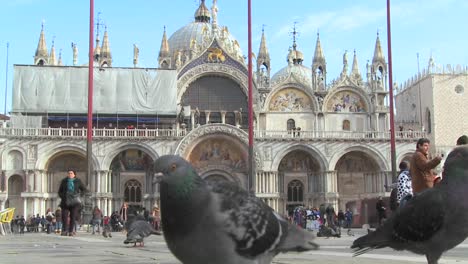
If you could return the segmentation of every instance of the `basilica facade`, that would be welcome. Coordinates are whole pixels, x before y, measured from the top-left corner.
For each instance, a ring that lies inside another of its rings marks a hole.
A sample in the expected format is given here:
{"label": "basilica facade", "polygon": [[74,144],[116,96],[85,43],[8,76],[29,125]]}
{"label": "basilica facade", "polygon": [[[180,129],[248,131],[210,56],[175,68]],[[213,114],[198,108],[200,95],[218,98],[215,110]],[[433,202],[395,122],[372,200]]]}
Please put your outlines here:
{"label": "basilica facade", "polygon": [[[108,32],[104,33],[102,44],[96,37],[95,57],[95,109],[93,123],[92,175],[87,175],[86,136],[87,66],[62,65],[60,56],[56,59],[55,48],[47,49],[44,30],[42,30],[33,65],[15,65],[12,119],[0,127],[0,155],[1,161],[0,208],[15,207],[20,215],[44,214],[47,208],[55,208],[59,205],[58,186],[68,168],[74,168],[91,192],[90,204],[99,206],[108,215],[119,209],[124,200],[133,206],[150,208],[159,203],[159,185],[154,181],[152,164],[160,155],[177,154],[189,160],[205,180],[227,180],[246,187],[248,171],[248,73],[245,55],[227,27],[217,24],[218,9],[214,0],[210,10],[202,0],[191,22],[170,35],[163,34],[157,69],[138,68],[138,47],[134,46],[134,67],[123,68],[113,67]],[[327,202],[340,209],[351,208],[361,223],[369,221],[366,201],[389,193],[384,185],[392,183],[390,155],[389,111],[385,101],[388,96],[387,65],[378,34],[376,39],[374,55],[364,74],[360,73],[356,52],[349,63],[347,52],[343,56],[343,70],[339,76],[328,76],[326,60],[318,34],[311,68],[303,65],[304,57],[295,38],[289,51],[284,57],[285,66],[276,73],[270,72],[270,58],[266,36],[263,31],[256,59],[253,87],[254,91],[254,193],[282,215],[295,206],[313,207]],[[415,130],[397,133],[396,163],[409,158],[415,147],[415,140],[425,133]]]}

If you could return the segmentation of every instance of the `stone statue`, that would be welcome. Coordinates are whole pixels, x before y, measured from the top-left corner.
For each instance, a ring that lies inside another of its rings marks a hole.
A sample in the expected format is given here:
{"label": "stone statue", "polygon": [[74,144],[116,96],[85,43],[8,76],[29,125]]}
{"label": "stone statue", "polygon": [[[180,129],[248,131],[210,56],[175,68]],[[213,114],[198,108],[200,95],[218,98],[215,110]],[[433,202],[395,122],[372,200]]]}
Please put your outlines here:
{"label": "stone statue", "polygon": [[347,75],[348,69],[348,61],[347,50],[345,50],[345,53],[343,55],[343,68],[342,75]]}
{"label": "stone statue", "polygon": [[185,115],[184,110],[184,106],[183,107],[182,105],[179,113],[177,117],[177,118],[179,125],[183,124],[184,122]]}
{"label": "stone statue", "polygon": [[134,46],[134,54],[133,63],[136,68],[137,63],[138,65],[139,49],[136,44],[132,45]]}
{"label": "stone statue", "polygon": [[288,65],[292,65],[293,63],[294,56],[293,51],[293,50],[290,46],[288,55],[287,59]]}
{"label": "stone statue", "polygon": [[181,57],[182,53],[179,49],[176,53],[175,67],[177,68],[177,69],[181,67],[182,63],[182,61]]}
{"label": "stone statue", "polygon": [[77,65],[78,57],[78,50],[77,45],[76,43],[72,43],[73,57],[73,65],[75,66]]}
{"label": "stone statue", "polygon": [[194,124],[196,128],[198,126],[200,122],[199,123],[200,119],[199,121],[200,117],[200,112],[198,107],[195,108],[194,117]]}
{"label": "stone statue", "polygon": [[242,124],[242,108],[240,108],[238,112],[236,114],[236,122],[238,126],[241,126]]}

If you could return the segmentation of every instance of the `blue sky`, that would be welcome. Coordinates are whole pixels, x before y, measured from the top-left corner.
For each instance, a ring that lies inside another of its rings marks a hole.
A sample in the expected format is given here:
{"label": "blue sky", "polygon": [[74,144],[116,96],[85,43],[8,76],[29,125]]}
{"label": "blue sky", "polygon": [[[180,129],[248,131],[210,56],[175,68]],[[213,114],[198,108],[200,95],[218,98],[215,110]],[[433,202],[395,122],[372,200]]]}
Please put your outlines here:
{"label": "blue sky", "polygon": [[[356,49],[361,73],[365,75],[365,63],[372,59],[377,31],[380,35],[386,58],[387,54],[386,0],[332,0],[328,1],[300,0],[290,1],[252,0],[252,13],[253,51],[257,53],[263,24],[272,62],[272,74],[285,67],[288,49],[292,44],[292,37],[290,33],[295,21],[299,34],[297,38],[298,47],[305,55],[304,66],[311,66],[318,30],[327,62],[328,80],[336,79],[342,68],[342,56],[346,49],[352,61],[352,51]],[[42,22],[44,19],[47,45],[49,49],[54,38],[57,55],[61,48],[64,65],[72,65],[71,41],[77,43],[79,51],[79,64],[87,63],[89,10],[89,0],[66,1],[60,0],[0,0],[0,82],[0,110],[3,114],[4,103],[6,68],[6,43],[10,42],[9,55],[7,112],[11,107],[11,91],[13,80],[13,64],[32,64],[39,37]],[[468,36],[466,32],[468,1],[452,0],[392,0],[392,50],[394,82],[402,83],[418,72],[418,52],[420,69],[425,68],[432,53],[437,64],[468,65]],[[140,48],[139,67],[156,67],[163,29],[167,27],[168,36],[194,19],[193,15],[198,5],[199,0],[95,0],[95,11],[101,13],[100,18],[108,29],[114,67],[132,67],[134,42]],[[240,42],[243,53],[247,55],[247,1],[218,0],[218,24],[229,27],[229,31]],[[211,8],[212,0],[206,0],[207,6]]]}

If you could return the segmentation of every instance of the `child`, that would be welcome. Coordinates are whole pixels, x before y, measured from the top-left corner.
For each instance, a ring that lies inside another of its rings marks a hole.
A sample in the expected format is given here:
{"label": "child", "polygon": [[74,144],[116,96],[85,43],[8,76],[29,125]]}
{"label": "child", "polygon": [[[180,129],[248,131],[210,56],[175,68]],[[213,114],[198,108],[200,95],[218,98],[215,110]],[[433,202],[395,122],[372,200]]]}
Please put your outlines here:
{"label": "child", "polygon": [[106,238],[110,238],[112,237],[111,233],[110,218],[111,217],[105,216],[103,219],[103,230],[102,235]]}

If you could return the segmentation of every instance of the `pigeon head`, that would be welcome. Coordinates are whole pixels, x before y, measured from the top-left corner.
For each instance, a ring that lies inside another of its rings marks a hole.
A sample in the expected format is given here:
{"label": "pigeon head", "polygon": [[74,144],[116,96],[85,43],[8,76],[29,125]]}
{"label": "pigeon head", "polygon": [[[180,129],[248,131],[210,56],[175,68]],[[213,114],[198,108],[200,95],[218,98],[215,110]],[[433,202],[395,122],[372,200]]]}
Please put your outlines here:
{"label": "pigeon head", "polygon": [[161,183],[174,184],[186,184],[191,179],[200,178],[190,163],[181,157],[176,155],[164,155],[157,159],[154,164],[154,168],[155,172],[158,177],[157,181]]}
{"label": "pigeon head", "polygon": [[468,182],[468,146],[464,145],[456,148],[451,151],[446,160],[444,164],[443,180],[446,184],[450,183],[451,184],[458,184],[462,183],[467,184]]}

